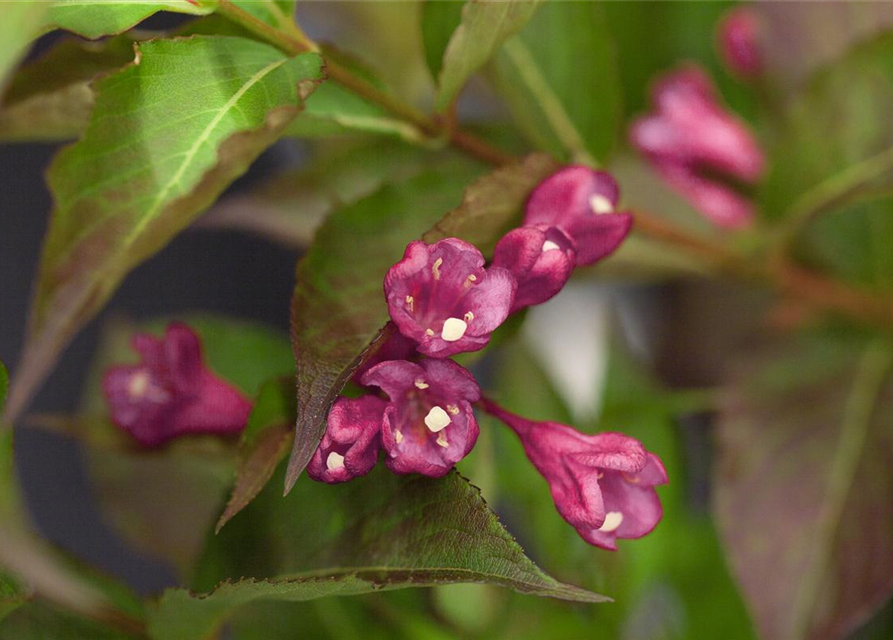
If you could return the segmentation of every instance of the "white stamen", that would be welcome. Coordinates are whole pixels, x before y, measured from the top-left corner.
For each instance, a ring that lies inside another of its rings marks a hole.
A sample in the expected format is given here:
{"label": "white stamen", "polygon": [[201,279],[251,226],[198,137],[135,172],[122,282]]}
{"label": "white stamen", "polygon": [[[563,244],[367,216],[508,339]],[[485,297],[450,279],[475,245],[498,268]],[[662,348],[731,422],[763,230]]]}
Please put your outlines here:
{"label": "white stamen", "polygon": [[426,335],[430,337],[435,335],[434,331],[430,328],[427,328],[426,331]]}
{"label": "white stamen", "polygon": [[410,295],[406,295],[405,300],[406,303],[411,313],[414,309],[414,298]]}
{"label": "white stamen", "polygon": [[627,482],[631,484],[639,484],[640,480],[639,476],[629,474],[625,472],[621,472],[623,479]]}
{"label": "white stamen", "polygon": [[554,242],[550,240],[546,240],[541,248],[543,253],[553,250],[560,249],[560,246]]}
{"label": "white stamen", "polygon": [[419,389],[426,389],[430,386],[421,379],[418,379],[414,381],[414,386],[418,388]]}
{"label": "white stamen", "polygon": [[435,280],[439,280],[441,275],[439,269],[443,262],[443,258],[437,258],[432,267],[433,276]]}
{"label": "white stamen", "polygon": [[477,279],[475,275],[474,274],[470,274],[466,279],[464,283],[464,287],[469,289],[472,285]]}
{"label": "white stamen", "polygon": [[398,444],[402,443],[403,439],[403,435],[401,431],[398,430],[394,432],[394,434],[396,443]]}
{"label": "white stamen", "polygon": [[449,445],[449,443],[445,438],[443,433],[441,433],[436,440],[436,444],[446,449]]}
{"label": "white stamen", "polygon": [[448,404],[446,407],[447,412],[451,414],[452,415],[458,415],[460,411],[458,407],[459,406]]}
{"label": "white stamen", "polygon": [[599,194],[595,194],[589,198],[590,207],[595,214],[606,214],[613,213],[614,207],[609,199]]}
{"label": "white stamen", "polygon": [[127,391],[129,396],[134,399],[138,399],[144,397],[151,384],[151,378],[149,373],[145,371],[139,371],[132,376],[127,386]]}
{"label": "white stamen", "polygon": [[603,524],[599,529],[600,532],[607,533],[613,532],[619,528],[623,521],[624,517],[621,512],[613,511],[607,513]]}
{"label": "white stamen", "polygon": [[464,319],[466,323],[470,323],[474,319],[474,315],[473,312],[469,311],[464,315]]}
{"label": "white stamen", "polygon": [[452,342],[457,341],[463,337],[467,329],[467,323],[462,319],[451,317],[444,322],[441,335],[442,339],[448,342]]}
{"label": "white stamen", "polygon": [[331,471],[344,467],[344,456],[341,455],[334,451],[331,451],[328,456],[326,462],[327,469]]}
{"label": "white stamen", "polygon": [[425,424],[430,431],[437,433],[443,430],[451,423],[451,419],[445,410],[439,406],[433,406],[424,419]]}

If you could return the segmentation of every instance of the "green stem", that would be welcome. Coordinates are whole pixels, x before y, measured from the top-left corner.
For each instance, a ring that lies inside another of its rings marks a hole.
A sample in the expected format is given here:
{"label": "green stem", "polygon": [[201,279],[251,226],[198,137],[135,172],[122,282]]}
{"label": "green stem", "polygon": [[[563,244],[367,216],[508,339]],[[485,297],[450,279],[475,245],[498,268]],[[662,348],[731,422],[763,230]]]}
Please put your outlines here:
{"label": "green stem", "polygon": [[854,383],[846,404],[839,442],[835,450],[835,456],[829,473],[826,499],[815,526],[815,543],[812,547],[812,562],[800,583],[802,587],[794,604],[790,638],[800,640],[808,637],[816,607],[830,569],[836,535],[843,516],[869,433],[877,399],[893,364],[893,350],[887,341],[879,339],[871,343],[861,359]]}

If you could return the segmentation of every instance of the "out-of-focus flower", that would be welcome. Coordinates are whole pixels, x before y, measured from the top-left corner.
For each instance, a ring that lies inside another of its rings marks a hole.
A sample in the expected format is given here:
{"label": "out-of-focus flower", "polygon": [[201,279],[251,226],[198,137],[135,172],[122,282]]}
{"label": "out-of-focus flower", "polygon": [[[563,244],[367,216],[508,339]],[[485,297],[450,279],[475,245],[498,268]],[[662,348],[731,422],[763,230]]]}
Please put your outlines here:
{"label": "out-of-focus flower", "polygon": [[347,481],[368,474],[376,464],[381,445],[380,434],[383,416],[387,402],[372,395],[354,399],[339,398],[332,407],[328,415],[326,433],[307,467],[308,475],[315,480],[333,484]]}
{"label": "out-of-focus flower", "polygon": [[162,340],[148,334],[136,334],[132,340],[132,347],[143,357],[139,365],[117,366],[108,369],[103,380],[103,390],[110,409],[112,421],[146,447],[158,446],[177,436],[201,433],[227,435],[240,432],[246,423],[252,405],[237,389],[216,376],[203,365],[199,338],[187,325],[176,323],[169,325]]}
{"label": "out-of-focus flower", "polygon": [[395,473],[417,473],[433,477],[443,476],[473,448],[479,432],[471,404],[480,399],[480,390],[472,374],[451,360],[427,359],[418,364],[405,361],[389,361],[378,364],[363,375],[362,384],[379,386],[389,397],[390,401],[385,409],[381,429],[382,445],[387,453],[386,464]]}
{"label": "out-of-focus flower", "polygon": [[640,442],[623,434],[610,432],[585,435],[568,426],[552,422],[534,422],[506,411],[494,403],[484,400],[487,411],[507,424],[520,438],[528,458],[549,483],[552,496],[559,512],[577,531],[584,540],[599,547],[615,550],[617,538],[629,539],[641,537],[652,531],[662,517],[662,508],[654,486],[667,483],[666,471],[658,457],[644,449]]}
{"label": "out-of-focus flower", "polygon": [[629,213],[616,211],[619,198],[619,186],[610,174],[580,165],[571,165],[557,172],[538,185],[529,198],[526,206],[524,224],[529,226],[546,227],[557,227],[573,242],[578,266],[590,265],[612,253],[628,235],[632,224],[632,217]]}
{"label": "out-of-focus flower", "polygon": [[761,25],[759,17],[750,9],[746,7],[738,7],[729,11],[719,22],[717,30],[717,36],[720,53],[727,66],[732,72],[745,79],[750,79],[760,76],[764,70],[761,46]]}
{"label": "out-of-focus flower", "polygon": [[509,232],[496,245],[492,264],[509,270],[518,282],[518,286],[511,312],[533,305],[542,303],[556,295],[563,287],[573,271],[576,259],[576,252],[572,241],[556,227],[520,227]]}
{"label": "out-of-focus flower", "polygon": [[752,185],[761,177],[764,166],[764,154],[755,139],[743,122],[719,105],[713,85],[707,75],[698,67],[689,65],[667,75],[656,84],[653,94],[655,112],[634,122],[630,134],[632,144],[642,152],[667,182],[717,225],[729,228],[744,227],[753,220],[752,203],[736,189],[734,185]]}
{"label": "out-of-focus flower", "polygon": [[485,269],[483,255],[472,245],[454,238],[448,238],[431,245],[416,240],[407,246],[403,259],[390,269],[385,277],[384,288],[391,317],[402,334],[418,342],[418,350],[428,356],[442,358],[463,352],[479,350],[488,344],[491,334],[507,317],[515,296],[516,281],[508,270],[496,267]]}

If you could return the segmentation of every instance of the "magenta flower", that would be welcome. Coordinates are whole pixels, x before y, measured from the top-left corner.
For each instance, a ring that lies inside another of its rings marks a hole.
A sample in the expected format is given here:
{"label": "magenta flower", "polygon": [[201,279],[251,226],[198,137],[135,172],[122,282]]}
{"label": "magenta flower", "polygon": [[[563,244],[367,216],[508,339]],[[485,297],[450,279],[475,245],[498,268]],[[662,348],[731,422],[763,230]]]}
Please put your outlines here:
{"label": "magenta flower", "polygon": [[717,33],[720,54],[731,71],[741,77],[747,79],[758,77],[763,71],[763,62],[760,41],[761,24],[757,15],[751,10],[745,7],[738,7],[728,12],[719,23]]}
{"label": "magenta flower", "polygon": [[517,284],[509,271],[501,268],[484,269],[484,257],[474,246],[452,237],[431,245],[418,241],[408,244],[403,259],[388,271],[383,285],[391,317],[403,335],[419,342],[418,350],[428,356],[442,358],[462,352],[479,350],[489,343],[491,333],[506,319],[513,302]]}
{"label": "magenta flower", "polygon": [[486,410],[507,424],[520,438],[528,458],[549,483],[553,499],[559,512],[577,531],[582,538],[591,544],[616,551],[616,540],[638,538],[651,532],[662,517],[662,508],[654,486],[667,483],[666,471],[658,457],[644,449],[640,442],[623,434],[611,432],[585,435],[568,426],[552,422],[534,422],[508,412],[491,402],[485,400]]}
{"label": "magenta flower", "polygon": [[634,122],[630,134],[632,144],[640,150],[668,183],[717,225],[729,228],[743,227],[749,224],[753,218],[752,203],[734,185],[752,185],[761,177],[764,166],[763,152],[747,127],[736,117],[718,104],[715,90],[709,78],[700,68],[691,65],[671,73],[658,82],[653,93],[656,112]]}
{"label": "magenta flower", "polygon": [[611,254],[627,236],[632,226],[632,216],[628,213],[616,211],[619,195],[619,186],[610,174],[580,165],[573,165],[560,170],[539,184],[528,199],[525,213],[524,224],[530,226],[559,228],[572,242],[576,253],[576,265],[581,266],[592,264]]}
{"label": "magenta flower", "polygon": [[375,466],[381,446],[380,434],[383,415],[387,402],[375,396],[365,396],[357,399],[339,398],[332,407],[328,415],[326,433],[307,467],[308,475],[315,480],[333,484],[347,481],[367,474]]}
{"label": "magenta flower", "polygon": [[433,477],[443,476],[473,448],[479,432],[471,404],[480,399],[480,390],[472,374],[451,360],[427,359],[418,364],[405,361],[389,361],[378,364],[363,375],[362,384],[379,386],[391,398],[385,410],[381,427],[382,445],[387,454],[386,463],[394,473],[417,473]]}
{"label": "magenta flower", "polygon": [[136,334],[132,340],[132,346],[142,357],[141,364],[116,366],[109,369],[103,378],[103,389],[114,424],[126,431],[145,447],[155,447],[181,435],[198,433],[228,435],[240,432],[246,423],[252,405],[236,388],[216,376],[203,365],[199,337],[185,324],[173,323],[167,329],[163,340],[148,334]]}
{"label": "magenta flower", "polygon": [[494,250],[493,266],[507,268],[518,282],[517,290],[511,312],[517,311],[528,306],[539,304],[551,298],[561,290],[569,278],[574,268],[576,256],[573,242],[556,227],[521,227],[511,231],[498,242]]}

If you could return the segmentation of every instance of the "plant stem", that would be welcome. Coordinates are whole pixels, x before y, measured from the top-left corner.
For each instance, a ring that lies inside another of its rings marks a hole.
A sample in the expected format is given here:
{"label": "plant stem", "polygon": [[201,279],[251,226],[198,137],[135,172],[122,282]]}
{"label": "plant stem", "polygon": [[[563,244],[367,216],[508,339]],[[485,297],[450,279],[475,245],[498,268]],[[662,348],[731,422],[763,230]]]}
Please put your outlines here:
{"label": "plant stem", "polygon": [[[668,221],[643,211],[634,211],[635,230],[645,236],[669,244],[696,257],[729,275],[744,281],[759,281],[819,308],[840,313],[887,330],[893,329],[893,302],[856,290],[844,283],[823,277],[780,258],[766,262],[754,260],[730,250],[708,239],[693,235]],[[518,158],[457,127],[450,119],[432,118],[379,89],[336,62],[324,56],[326,67],[330,77],[366,100],[382,107],[395,116],[418,128],[421,134],[433,138],[444,136],[452,146],[473,157],[494,165],[508,164]],[[319,51],[319,47],[295,25],[286,32],[264,23],[228,0],[220,0],[217,12],[287,53],[294,55],[310,51]],[[819,203],[844,192],[862,176],[886,169],[890,160],[886,154],[880,154],[855,171],[858,177],[848,175],[838,184],[830,185],[826,193],[817,194]],[[805,212],[801,218],[809,218]]]}

